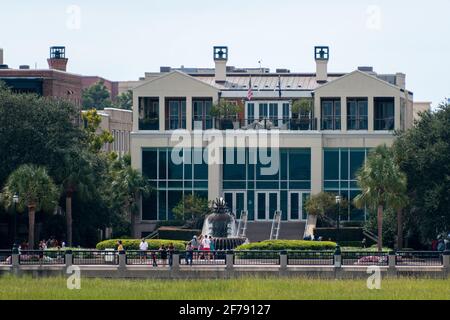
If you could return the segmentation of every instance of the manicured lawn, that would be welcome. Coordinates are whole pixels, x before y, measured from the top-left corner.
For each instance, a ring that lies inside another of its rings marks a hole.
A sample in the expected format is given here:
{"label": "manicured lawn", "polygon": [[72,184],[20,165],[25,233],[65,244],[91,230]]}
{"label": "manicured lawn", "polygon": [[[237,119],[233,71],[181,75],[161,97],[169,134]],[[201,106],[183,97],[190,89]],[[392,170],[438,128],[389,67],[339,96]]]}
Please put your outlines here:
{"label": "manicured lawn", "polygon": [[318,280],[297,278],[293,279],[277,279],[273,278],[263,279],[250,278],[227,280],[120,280],[94,279],[81,279],[81,290],[67,290],[65,278],[48,278],[42,279],[6,277],[0,278],[0,300],[9,299],[84,299],[141,299],[154,300],[163,299],[172,300],[176,299],[199,300],[205,299],[236,300],[254,299],[313,300],[323,300],[334,299],[343,300],[362,299],[366,300],[377,299],[450,299],[450,280],[407,279],[383,280],[381,290],[367,290],[366,280]]}

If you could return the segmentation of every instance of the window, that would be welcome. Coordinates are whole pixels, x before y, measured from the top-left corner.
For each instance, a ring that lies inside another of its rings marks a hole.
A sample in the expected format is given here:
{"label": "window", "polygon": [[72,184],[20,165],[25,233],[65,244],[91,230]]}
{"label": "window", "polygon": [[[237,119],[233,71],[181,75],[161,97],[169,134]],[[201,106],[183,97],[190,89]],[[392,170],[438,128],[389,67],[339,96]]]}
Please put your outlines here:
{"label": "window", "polygon": [[166,129],[171,130],[182,129],[186,129],[186,98],[177,98],[175,99],[166,99]]}
{"label": "window", "polygon": [[194,98],[192,103],[193,105],[193,130],[206,130],[212,128],[212,119],[210,115],[212,104],[212,98]]}
{"label": "window", "polygon": [[351,98],[347,100],[347,130],[368,130],[368,98]]}
{"label": "window", "polygon": [[255,118],[255,112],[254,103],[248,103],[247,106],[247,115],[248,123],[250,124],[254,122]]}
{"label": "window", "polygon": [[143,199],[142,214],[142,219],[151,221],[156,220],[164,221],[173,219],[173,209],[178,203],[180,199],[184,196],[195,194],[204,198],[208,198],[208,166],[203,157],[204,149],[192,149],[188,148],[179,153],[178,156],[182,157],[182,163],[178,164],[172,158],[172,149],[168,148],[160,148],[156,149],[144,149],[142,153],[142,166],[145,177],[149,179],[150,184],[154,189],[150,197]]}
{"label": "window", "polygon": [[364,221],[365,217],[365,210],[357,210],[353,205],[352,200],[361,192],[356,181],[356,173],[363,165],[369,151],[369,149],[343,148],[337,149],[327,149],[324,150],[324,180],[323,184],[325,192],[339,194],[349,201],[347,212],[342,212],[341,219],[345,220]]}
{"label": "window", "polygon": [[321,118],[322,130],[341,130],[341,103],[340,99],[333,99],[325,98],[327,99],[322,99],[321,104]]}
{"label": "window", "polygon": [[394,130],[395,118],[394,98],[374,98],[374,130]]}
{"label": "window", "polygon": [[159,130],[159,98],[145,97],[139,97],[139,130]]}

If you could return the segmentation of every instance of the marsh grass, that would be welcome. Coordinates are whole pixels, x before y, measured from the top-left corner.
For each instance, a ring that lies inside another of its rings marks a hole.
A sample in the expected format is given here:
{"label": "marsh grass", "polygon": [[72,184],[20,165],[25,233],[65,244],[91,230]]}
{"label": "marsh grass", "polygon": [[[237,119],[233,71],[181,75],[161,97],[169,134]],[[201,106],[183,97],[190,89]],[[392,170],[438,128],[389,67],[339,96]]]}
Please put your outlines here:
{"label": "marsh grass", "polygon": [[366,285],[366,280],[323,280],[299,278],[284,279],[272,278],[246,278],[227,280],[124,280],[102,279],[81,279],[81,290],[68,290],[66,284],[66,278],[35,278],[25,277],[17,278],[10,276],[0,277],[0,300],[12,299],[27,300],[57,299],[66,300],[90,300],[94,299],[105,300],[176,300],[180,299],[193,300],[256,300],[260,299],[269,300],[361,300],[395,299],[408,300],[423,299],[427,300],[442,299],[450,299],[450,280],[426,279],[389,279],[383,280],[381,290],[369,290]]}

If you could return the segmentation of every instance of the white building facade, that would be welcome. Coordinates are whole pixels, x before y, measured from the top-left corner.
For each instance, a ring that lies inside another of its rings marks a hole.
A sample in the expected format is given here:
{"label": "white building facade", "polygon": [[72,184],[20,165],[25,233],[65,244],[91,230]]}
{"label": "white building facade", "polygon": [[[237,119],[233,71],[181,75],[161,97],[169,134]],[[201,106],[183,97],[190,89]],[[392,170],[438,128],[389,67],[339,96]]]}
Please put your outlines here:
{"label": "white building facade", "polygon": [[[180,69],[162,68],[160,73],[147,74],[133,90],[133,127],[131,138],[132,165],[147,177],[154,189],[149,198],[142,199],[141,214],[136,226],[137,237],[151,233],[158,221],[174,220],[173,209],[185,195],[192,194],[212,200],[222,196],[239,219],[242,210],[247,212],[250,225],[267,224],[273,220],[275,211],[280,211],[283,223],[298,226],[298,239],[313,231],[316,221],[304,209],[304,204],[309,197],[322,191],[334,192],[351,201],[359,192],[355,179],[356,171],[361,167],[370,149],[382,144],[392,145],[395,130],[405,130],[412,126],[414,114],[413,93],[405,89],[405,74],[379,75],[367,66],[346,74],[328,73],[329,47],[316,47],[314,52],[317,68],[315,73],[292,73],[288,70],[278,70],[274,74],[265,69],[239,69],[228,66],[228,47],[214,47],[215,69]],[[342,220],[365,221],[365,211],[354,208],[349,200],[348,210],[342,213]],[[221,115],[210,112],[219,103],[237,106],[233,114]],[[311,107],[299,111],[293,106],[301,104]]]}

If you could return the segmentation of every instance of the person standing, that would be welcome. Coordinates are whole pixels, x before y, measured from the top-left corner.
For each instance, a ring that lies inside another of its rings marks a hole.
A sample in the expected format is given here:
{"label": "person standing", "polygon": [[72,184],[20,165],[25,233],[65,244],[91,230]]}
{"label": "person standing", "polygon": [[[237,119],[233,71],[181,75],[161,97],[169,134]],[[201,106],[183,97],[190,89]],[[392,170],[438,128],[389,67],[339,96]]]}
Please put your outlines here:
{"label": "person standing", "polygon": [[210,258],[210,244],[211,242],[208,236],[209,235],[205,235],[201,242],[202,244],[203,250],[205,254],[204,253],[205,259],[209,260]]}
{"label": "person standing", "polygon": [[123,244],[121,240],[118,240],[117,245],[118,246],[117,251],[120,252],[124,251],[124,249]]}
{"label": "person standing", "polygon": [[210,244],[210,249],[212,258],[215,260],[215,254],[216,256],[215,249],[215,242],[212,236],[209,236]]}
{"label": "person standing", "polygon": [[193,252],[194,250],[191,242],[189,242],[186,247],[186,258],[185,256],[186,265],[188,265],[192,266],[193,262]]}
{"label": "person standing", "polygon": [[170,243],[168,248],[169,260],[169,266],[172,266],[173,264],[173,256],[175,249],[173,243]]}
{"label": "person standing", "polygon": [[168,264],[167,263],[167,252],[166,248],[164,244],[162,244],[159,250],[161,262],[164,265]]}
{"label": "person standing", "polygon": [[144,240],[146,239],[142,239],[140,245],[139,243],[140,256],[140,260],[141,264],[143,261],[145,264],[146,260],[148,247],[148,243]]}

